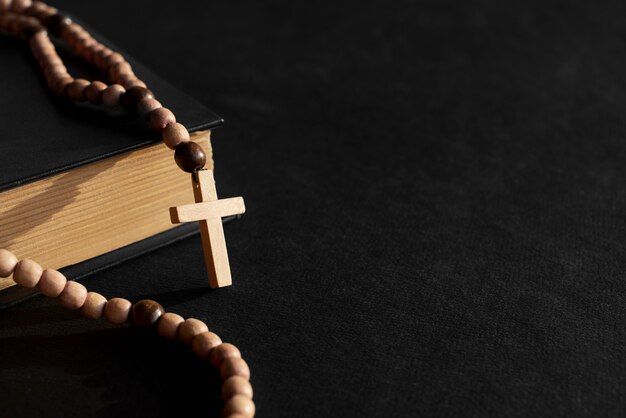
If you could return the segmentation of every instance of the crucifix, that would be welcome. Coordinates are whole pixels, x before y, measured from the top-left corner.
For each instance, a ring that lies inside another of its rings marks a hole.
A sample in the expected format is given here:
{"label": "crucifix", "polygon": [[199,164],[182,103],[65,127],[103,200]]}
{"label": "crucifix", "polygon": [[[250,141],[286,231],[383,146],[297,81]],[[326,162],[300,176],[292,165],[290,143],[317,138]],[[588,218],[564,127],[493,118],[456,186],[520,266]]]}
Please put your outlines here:
{"label": "crucifix", "polygon": [[210,286],[214,288],[229,286],[232,282],[222,221],[222,217],[244,214],[245,210],[243,198],[239,197],[218,200],[213,174],[212,170],[200,170],[192,175],[192,184],[196,203],[179,206],[170,208],[170,217],[173,224],[198,221],[199,223],[206,267],[209,278]]}

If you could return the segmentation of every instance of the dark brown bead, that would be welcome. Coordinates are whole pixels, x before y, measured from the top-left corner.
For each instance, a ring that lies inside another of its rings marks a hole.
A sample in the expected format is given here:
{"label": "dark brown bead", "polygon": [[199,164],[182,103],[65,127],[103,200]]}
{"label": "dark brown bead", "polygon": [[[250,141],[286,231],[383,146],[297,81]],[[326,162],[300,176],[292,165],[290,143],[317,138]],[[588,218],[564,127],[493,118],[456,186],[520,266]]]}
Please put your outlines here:
{"label": "dark brown bead", "polygon": [[146,88],[137,86],[127,89],[122,98],[122,104],[127,108],[132,110],[136,110],[136,106],[142,99],[147,98],[155,98],[152,92]]}
{"label": "dark brown bead", "polygon": [[69,25],[72,23],[72,19],[62,14],[56,13],[45,18],[43,23],[54,36],[60,36],[62,28]]}
{"label": "dark brown bead", "polygon": [[193,173],[203,168],[206,163],[206,155],[201,146],[193,142],[183,142],[176,146],[175,151],[175,163],[185,172]]}
{"label": "dark brown bead", "polygon": [[155,301],[151,300],[141,300],[133,305],[129,313],[129,322],[134,326],[145,328],[150,328],[155,327],[159,319],[165,311],[162,305]]}

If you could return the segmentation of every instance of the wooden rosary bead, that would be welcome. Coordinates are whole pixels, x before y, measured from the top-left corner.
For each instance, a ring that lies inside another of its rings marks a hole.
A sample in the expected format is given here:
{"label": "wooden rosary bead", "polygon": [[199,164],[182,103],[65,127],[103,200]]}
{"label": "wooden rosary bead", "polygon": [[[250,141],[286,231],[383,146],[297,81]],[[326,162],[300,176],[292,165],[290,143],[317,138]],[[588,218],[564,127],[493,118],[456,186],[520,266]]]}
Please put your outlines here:
{"label": "wooden rosary bead", "polygon": [[106,90],[107,86],[106,84],[100,81],[93,81],[85,90],[85,96],[86,100],[95,105],[98,105],[102,104],[102,98],[104,90]]}
{"label": "wooden rosary bead", "polygon": [[46,68],[52,66],[59,65],[63,65],[63,62],[61,61],[53,48],[48,49],[50,50],[43,50],[38,60],[41,68]]}
{"label": "wooden rosary bead", "polygon": [[246,379],[240,376],[232,376],[224,381],[222,386],[221,395],[223,400],[226,400],[236,395],[240,395],[245,396],[251,399],[253,398],[253,390],[250,382]]}
{"label": "wooden rosary bead", "polygon": [[24,259],[19,261],[15,267],[13,274],[13,280],[19,285],[23,287],[30,288],[35,287],[38,283],[41,277],[43,270],[41,266],[33,260],[28,259]]}
{"label": "wooden rosary bead", "polygon": [[109,68],[116,64],[121,62],[125,62],[126,60],[120,53],[114,52],[106,59],[106,64]]}
{"label": "wooden rosary bead", "polygon": [[232,414],[240,414],[246,417],[253,417],[255,413],[255,405],[253,401],[249,398],[243,395],[236,395],[226,401],[223,407],[222,413],[224,416],[228,416]]}
{"label": "wooden rosary bead", "polygon": [[0,249],[0,277],[5,278],[9,277],[13,273],[18,261],[17,257],[9,251],[5,249]]}
{"label": "wooden rosary bead", "polygon": [[193,318],[189,318],[182,323],[179,328],[179,336],[181,340],[188,344],[192,344],[192,342],[195,336],[208,331],[207,325],[203,322],[197,319]]}
{"label": "wooden rosary bead", "polygon": [[100,69],[104,71],[106,70],[106,63],[109,56],[113,54],[113,51],[109,48],[105,46],[103,46],[103,48],[99,50],[94,58],[94,62],[96,66]]}
{"label": "wooden rosary bead", "polygon": [[74,78],[68,75],[69,76],[63,76],[59,78],[51,79],[48,84],[53,93],[58,96],[64,96],[66,89],[74,80]]}
{"label": "wooden rosary bead", "polygon": [[75,53],[79,56],[83,57],[85,53],[89,46],[96,42],[95,41],[87,32],[86,34],[77,38],[73,46]]}
{"label": "wooden rosary bead", "polygon": [[221,338],[216,334],[212,332],[204,332],[195,336],[192,341],[192,351],[200,358],[204,360],[208,360],[210,354],[213,349],[223,343],[222,342]]}
{"label": "wooden rosary bead", "polygon": [[201,146],[193,142],[183,142],[176,146],[174,158],[176,163],[180,169],[186,172],[193,173],[203,168],[206,163],[206,155]]}
{"label": "wooden rosary bead", "polygon": [[127,321],[130,310],[132,306],[131,302],[126,299],[122,298],[114,298],[109,300],[105,306],[104,311],[104,318],[108,321],[114,324],[121,324]]}
{"label": "wooden rosary bead", "polygon": [[157,100],[153,98],[146,98],[142,100],[137,104],[137,110],[140,116],[146,117],[154,110],[162,107],[161,103]]}
{"label": "wooden rosary bead", "polygon": [[126,81],[123,84],[125,88],[140,87],[147,88],[147,86],[145,82],[137,78],[133,78]]}
{"label": "wooden rosary bead", "polygon": [[66,277],[60,272],[56,270],[52,269],[45,269],[42,274],[39,282],[37,286],[38,290],[44,295],[48,297],[52,297],[56,298],[62,293],[65,288],[67,281]]}
{"label": "wooden rosary bead", "polygon": [[162,133],[162,139],[166,146],[171,149],[174,149],[181,143],[190,141],[190,136],[188,131],[182,124],[178,123],[169,123],[164,129]]}
{"label": "wooden rosary bead", "polygon": [[47,5],[39,1],[33,1],[32,4],[23,11],[23,14],[37,18],[38,20],[42,20],[48,9]]}
{"label": "wooden rosary bead", "polygon": [[37,49],[37,47],[42,48],[40,47],[48,46],[52,45],[52,42],[51,42],[47,32],[42,31],[34,36],[29,40],[29,47],[32,49]]}
{"label": "wooden rosary bead", "polygon": [[65,66],[61,64],[61,65],[55,64],[57,65],[53,65],[47,66],[44,70],[44,75],[46,79],[50,79],[55,77],[61,77],[67,75],[69,75]]}
{"label": "wooden rosary bead", "polygon": [[80,309],[84,304],[88,293],[86,288],[81,284],[74,281],[67,281],[64,289],[58,297],[58,299],[62,306],[72,310]]}
{"label": "wooden rosary bead", "polygon": [[164,313],[160,318],[157,324],[157,333],[161,336],[167,339],[177,339],[180,325],[184,322],[184,318],[178,314],[170,313]]}
{"label": "wooden rosary bead", "polygon": [[99,293],[93,292],[88,292],[84,303],[82,307],[82,312],[85,317],[96,320],[101,318],[103,315],[105,307],[107,303],[107,299]]}
{"label": "wooden rosary bead", "polygon": [[[111,79],[115,80],[123,74],[133,74],[132,68],[128,62],[122,61],[114,64],[109,68],[108,73]],[[109,61],[114,54],[113,52],[111,55],[107,56],[106,61],[105,59],[105,64],[108,64]]]}
{"label": "wooden rosary bead", "polygon": [[137,77],[134,73],[126,73],[120,75],[113,80],[127,89],[128,89],[135,86],[138,86],[139,79]]}
{"label": "wooden rosary bead", "polygon": [[151,328],[156,326],[159,319],[164,313],[165,309],[157,302],[153,300],[141,300],[133,305],[129,313],[129,321],[131,325],[144,328]]}
{"label": "wooden rosary bead", "polygon": [[139,102],[144,99],[155,98],[152,92],[146,88],[142,87],[132,87],[127,89],[122,98],[122,104],[127,108],[132,110],[136,110],[136,107]]}
{"label": "wooden rosary bead", "polygon": [[241,358],[241,354],[239,349],[235,346],[229,343],[223,343],[217,347],[212,351],[210,356],[210,360],[212,364],[215,368],[220,369],[222,364],[225,359],[230,358]]}
{"label": "wooden rosary bead", "polygon": [[120,103],[121,97],[125,91],[124,87],[118,84],[114,84],[107,87],[104,91],[102,95],[103,104],[109,107],[117,107]]}
{"label": "wooden rosary bead", "polygon": [[91,84],[88,80],[82,79],[75,79],[69,86],[68,84],[67,90],[68,98],[73,101],[80,102],[85,101],[85,91],[87,87]]}
{"label": "wooden rosary bead", "polygon": [[32,4],[32,0],[13,0],[12,4],[11,5],[11,11],[17,13],[21,13],[28,7]]}
{"label": "wooden rosary bead", "polygon": [[246,362],[242,358],[238,357],[225,358],[220,368],[220,373],[223,380],[227,379],[233,376],[241,376],[241,377],[249,380],[250,376],[250,371],[249,367]]}
{"label": "wooden rosary bead", "polygon": [[173,113],[167,108],[162,107],[156,109],[151,112],[149,116],[150,120],[150,125],[153,130],[160,132],[170,123],[176,123],[176,119]]}
{"label": "wooden rosary bead", "polygon": [[56,13],[44,19],[42,23],[47,27],[49,32],[55,36],[59,36],[63,28],[71,24],[72,20],[68,17],[62,14]]}
{"label": "wooden rosary bead", "polygon": [[95,59],[96,55],[105,47],[97,41],[93,43],[93,44],[86,48],[83,54],[84,59],[88,62],[94,65],[95,65]]}
{"label": "wooden rosary bead", "polygon": [[25,40],[29,40],[33,37],[38,33],[41,32],[45,32],[45,30],[41,25],[37,24],[26,24],[22,29],[22,36]]}

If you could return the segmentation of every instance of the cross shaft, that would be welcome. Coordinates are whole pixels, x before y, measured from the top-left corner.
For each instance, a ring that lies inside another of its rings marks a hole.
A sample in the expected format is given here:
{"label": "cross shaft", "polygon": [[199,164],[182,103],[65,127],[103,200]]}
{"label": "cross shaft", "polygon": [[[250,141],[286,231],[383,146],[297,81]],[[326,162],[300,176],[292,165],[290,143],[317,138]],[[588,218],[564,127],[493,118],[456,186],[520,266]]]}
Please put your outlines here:
{"label": "cross shaft", "polygon": [[232,281],[222,221],[222,217],[243,214],[245,210],[244,199],[240,197],[218,200],[212,170],[202,170],[195,173],[195,178],[192,177],[192,184],[196,203],[170,208],[170,217],[173,224],[185,222],[199,221],[200,230],[206,267],[211,287],[216,288],[232,285]]}

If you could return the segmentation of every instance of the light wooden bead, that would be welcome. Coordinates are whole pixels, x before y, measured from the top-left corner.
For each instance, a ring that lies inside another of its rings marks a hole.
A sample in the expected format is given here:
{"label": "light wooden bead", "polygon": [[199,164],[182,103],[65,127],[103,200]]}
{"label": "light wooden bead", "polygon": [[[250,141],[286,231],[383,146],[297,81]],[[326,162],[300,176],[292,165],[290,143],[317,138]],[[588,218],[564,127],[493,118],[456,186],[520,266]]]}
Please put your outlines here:
{"label": "light wooden bead", "polygon": [[93,292],[88,292],[84,303],[82,307],[82,312],[85,317],[96,320],[101,318],[103,315],[105,307],[107,303],[107,299],[99,293]]}
{"label": "light wooden bead", "polygon": [[154,110],[149,114],[150,121],[150,125],[152,129],[159,132],[163,130],[168,124],[172,123],[176,123],[176,119],[173,113],[167,108],[162,107]]}
{"label": "light wooden bead", "polygon": [[76,38],[73,44],[73,47],[77,55],[82,56],[84,56],[84,54],[89,45],[90,45],[94,42],[90,35],[86,33]]}
{"label": "light wooden bead", "polygon": [[108,301],[104,309],[104,318],[108,321],[114,324],[121,324],[127,321],[130,310],[132,306],[131,302],[125,299],[121,298],[114,298]]}
{"label": "light wooden bead", "polygon": [[179,331],[179,336],[181,340],[188,344],[191,344],[195,336],[204,332],[208,331],[207,325],[203,322],[197,319],[193,318],[189,318],[184,321],[180,326]]}
{"label": "light wooden bead", "polygon": [[[111,79],[118,80],[121,75],[129,75],[134,74],[132,68],[128,62],[122,61],[123,62],[118,62],[112,65],[109,69],[108,73]],[[111,58],[116,54],[112,54],[107,57],[107,63]]]}
{"label": "light wooden bead", "polygon": [[104,104],[109,107],[115,107],[121,104],[120,103],[121,97],[125,91],[124,87],[118,84],[114,84],[107,87],[104,91],[102,95],[102,99]]}
{"label": "light wooden bead", "polygon": [[247,397],[251,399],[253,398],[253,390],[252,386],[248,380],[240,376],[232,376],[224,381],[222,387],[221,395],[223,400],[226,400],[236,395],[242,395]]}
{"label": "light wooden bead", "polygon": [[53,76],[61,77],[59,76],[69,75],[67,72],[67,68],[63,65],[53,65],[46,67],[44,70],[44,74],[47,80],[48,79],[55,77]]}
{"label": "light wooden bead", "polygon": [[253,417],[255,413],[255,405],[253,401],[248,397],[241,395],[235,395],[227,401],[224,404],[222,412],[224,416],[228,416],[232,414],[240,414],[246,417]]}
{"label": "light wooden bead", "polygon": [[178,338],[178,333],[180,325],[184,322],[184,318],[178,314],[172,313],[164,313],[160,318],[157,324],[157,333],[161,336],[167,339],[174,339]]}
{"label": "light wooden bead", "polygon": [[146,117],[154,110],[162,107],[161,103],[157,100],[153,98],[146,98],[138,102],[137,108],[138,112],[142,117]]}
{"label": "light wooden bead", "polygon": [[213,350],[210,356],[210,360],[212,364],[215,368],[220,369],[223,362],[226,358],[241,358],[241,354],[238,348],[232,344],[228,343],[224,343],[217,347]]}
{"label": "light wooden bead", "polygon": [[50,66],[57,65],[63,65],[63,61],[59,58],[55,50],[46,50],[42,52],[38,60],[38,62],[41,68],[46,68]]}
{"label": "light wooden bead", "polygon": [[107,86],[106,84],[100,81],[93,81],[85,90],[85,96],[86,100],[93,104],[97,105],[102,104],[102,98],[104,90],[106,90]]}
{"label": "light wooden bead", "polygon": [[67,93],[70,100],[80,102],[85,101],[85,91],[87,87],[91,84],[88,80],[82,79],[75,79],[67,88]]}
{"label": "light wooden bead", "polygon": [[222,342],[221,338],[216,334],[212,332],[204,332],[197,335],[193,338],[192,345],[192,351],[200,358],[204,360],[208,359],[211,352],[215,347],[219,346]]}
{"label": "light wooden bead", "polygon": [[45,75],[46,79],[49,83],[55,80],[70,76],[68,75],[70,74],[66,72],[68,71],[63,71],[58,69],[45,73]]}
{"label": "light wooden bead", "polygon": [[68,85],[70,85],[74,80],[70,75],[50,80],[48,84],[55,95],[60,96],[64,95],[66,89]]}
{"label": "light wooden bead", "polygon": [[5,249],[0,249],[0,277],[5,278],[10,276],[13,272],[18,262],[17,258],[14,254],[9,251]]}
{"label": "light wooden bead", "polygon": [[166,146],[171,149],[175,149],[177,145],[183,142],[190,142],[190,136],[188,131],[182,124],[178,123],[169,123],[163,130],[162,135],[162,139]]}
{"label": "light wooden bead", "polygon": [[33,260],[27,259],[23,259],[16,264],[13,276],[13,280],[19,285],[27,288],[31,288],[35,287],[38,283],[41,277],[43,270],[41,266]]}
{"label": "light wooden bead", "polygon": [[58,299],[62,306],[72,310],[79,309],[83,306],[88,292],[86,288],[81,284],[74,281],[67,281],[64,289],[58,297]]}
{"label": "light wooden bead", "polygon": [[147,86],[145,82],[137,78],[133,78],[135,79],[129,80],[125,83],[126,88],[138,87],[142,87],[147,88]]}
{"label": "light wooden bead", "polygon": [[11,11],[13,12],[20,13],[22,12],[28,7],[32,4],[32,0],[13,0],[12,4],[11,5]]}
{"label": "light wooden bead", "polygon": [[125,61],[124,57],[120,54],[116,52],[115,52],[106,58],[106,65],[110,67],[114,65]]}
{"label": "light wooden bead", "polygon": [[220,373],[223,380],[225,380],[233,376],[240,376],[246,379],[250,379],[250,371],[249,367],[243,358],[233,357],[231,358],[227,358],[223,361],[220,369]]}
{"label": "light wooden bead", "polygon": [[93,64],[95,64],[95,60],[96,56],[104,47],[103,45],[97,42],[95,42],[95,43],[88,47],[84,52],[84,59]]}
{"label": "light wooden bead", "polygon": [[8,32],[12,35],[17,36],[21,27],[21,23],[18,19],[13,19],[9,21]]}
{"label": "light wooden bead", "polygon": [[138,84],[139,80],[134,74],[123,74],[114,80],[118,83],[123,86],[127,89],[132,88],[130,87],[135,86]]}
{"label": "light wooden bead", "polygon": [[52,45],[46,33],[44,32],[39,32],[32,37],[29,41],[29,45],[31,49],[36,56],[44,49],[47,47],[51,47]]}
{"label": "light wooden bead", "polygon": [[52,269],[45,269],[42,274],[39,282],[37,286],[39,291],[44,295],[48,297],[52,297],[56,298],[62,293],[65,288],[67,281],[66,277],[60,272],[56,270]]}
{"label": "light wooden bead", "polygon": [[94,57],[94,62],[97,67],[103,70],[107,69],[106,68],[106,60],[107,60],[109,56],[113,54],[113,52],[110,48],[103,46],[103,48],[98,50],[98,51]]}

